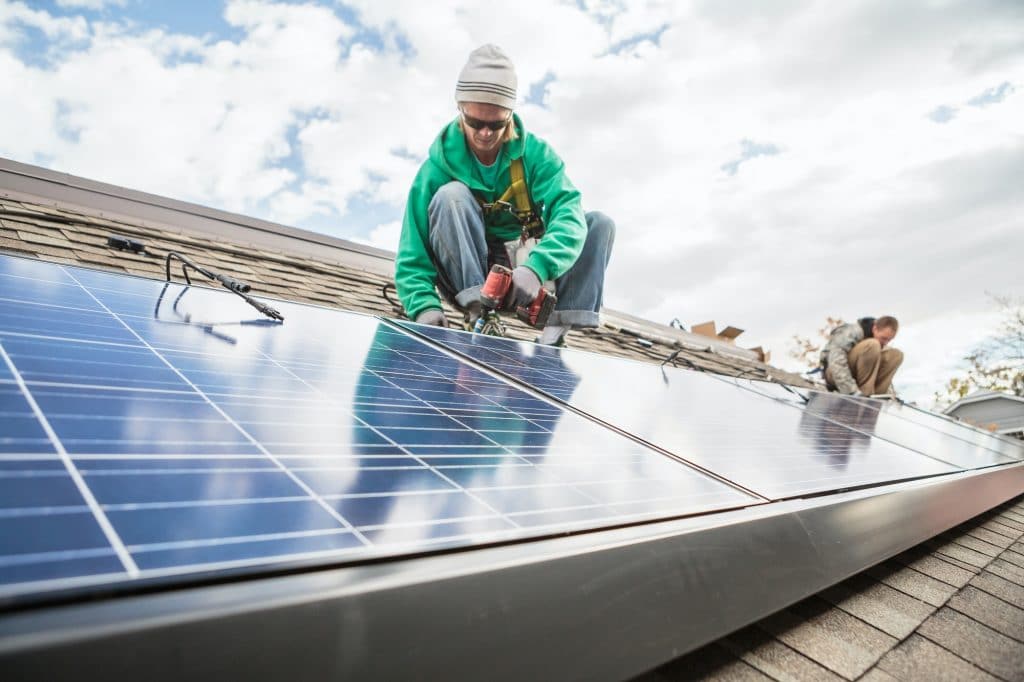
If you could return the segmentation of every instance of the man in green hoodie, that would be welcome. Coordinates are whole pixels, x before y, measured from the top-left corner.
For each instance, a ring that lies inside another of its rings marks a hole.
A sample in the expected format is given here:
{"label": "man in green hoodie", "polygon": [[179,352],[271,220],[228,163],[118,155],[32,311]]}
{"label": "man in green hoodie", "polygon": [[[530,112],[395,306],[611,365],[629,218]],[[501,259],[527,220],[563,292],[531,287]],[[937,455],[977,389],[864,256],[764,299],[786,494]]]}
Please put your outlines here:
{"label": "man in green hoodie", "polygon": [[422,164],[409,193],[396,260],[396,288],[409,318],[419,323],[447,326],[437,288],[466,313],[468,324],[479,314],[479,291],[493,262],[513,267],[512,287],[505,306],[524,305],[536,298],[542,283],[553,281],[559,301],[537,341],[558,346],[572,327],[598,327],[605,272],[614,240],[615,225],[605,214],[582,211],[580,194],[565,175],[564,164],[547,143],[527,131],[515,113],[517,78],[509,57],[495,45],[484,45],[471,53],[455,87],[459,116],[443,129],[430,147],[428,159]]}

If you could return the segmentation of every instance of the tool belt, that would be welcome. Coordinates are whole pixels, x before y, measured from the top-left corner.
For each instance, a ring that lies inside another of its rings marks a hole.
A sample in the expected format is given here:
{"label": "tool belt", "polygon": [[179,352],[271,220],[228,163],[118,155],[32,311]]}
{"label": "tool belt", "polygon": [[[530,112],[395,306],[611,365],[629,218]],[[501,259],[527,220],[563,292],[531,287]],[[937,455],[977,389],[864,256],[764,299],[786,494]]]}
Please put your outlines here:
{"label": "tool belt", "polygon": [[493,202],[484,202],[478,198],[485,220],[489,217],[502,213],[510,213],[520,224],[522,231],[520,239],[524,243],[530,239],[539,240],[544,234],[544,225],[539,211],[531,200],[525,178],[525,174],[522,158],[512,159],[510,166],[510,172],[511,184],[498,199]]}

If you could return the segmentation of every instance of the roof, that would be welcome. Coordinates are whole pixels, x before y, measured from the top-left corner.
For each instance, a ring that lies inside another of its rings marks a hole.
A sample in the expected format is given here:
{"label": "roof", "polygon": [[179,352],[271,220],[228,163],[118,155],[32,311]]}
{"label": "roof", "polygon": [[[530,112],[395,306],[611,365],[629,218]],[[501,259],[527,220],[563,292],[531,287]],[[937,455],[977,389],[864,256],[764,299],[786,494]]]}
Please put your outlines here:
{"label": "roof", "polygon": [[[163,254],[176,251],[203,265],[251,284],[254,294],[393,317],[397,313],[380,292],[391,280],[393,254],[289,228],[281,233],[273,232],[273,224],[78,179],[73,184],[83,184],[81,194],[74,197],[88,205],[72,205],[63,195],[57,200],[9,190],[0,192],[0,250],[59,263],[69,263],[147,277],[164,278]],[[756,352],[614,311],[605,311],[600,329],[570,332],[568,341],[573,348],[656,363],[678,350],[677,363],[692,364],[716,373],[753,378],[774,378],[793,385],[812,385],[802,377],[758,361]],[[23,187],[28,167],[0,160],[0,191],[15,181]],[[141,241],[151,255],[139,255],[106,246],[111,233]],[[53,193],[56,174],[33,168],[41,176],[29,188]],[[508,335],[531,341],[537,332],[512,320]],[[153,213],[153,205],[167,205],[155,215],[161,220],[130,218],[119,212]],[[445,309],[452,324],[460,324],[461,316],[450,307]],[[69,181],[64,178],[58,188],[64,191]],[[182,216],[181,222],[173,221],[174,214]]]}
{"label": "roof", "polygon": [[949,406],[943,412],[948,415],[974,424],[981,425],[1001,434],[1024,434],[1024,397],[994,391],[982,390],[968,395]]}
{"label": "roof", "polygon": [[644,682],[699,679],[722,680],[847,680],[1024,679],[1024,495],[863,573],[638,678]]}
{"label": "roof", "polygon": [[[1024,672],[1024,502],[1023,495],[886,562],[645,675],[645,679],[854,679],[929,678],[938,671],[958,677],[1020,679]],[[43,260],[157,278],[165,276],[162,255],[173,250],[252,285],[254,294],[383,315],[395,314],[380,292],[391,281],[388,254],[353,244],[187,204],[7,162],[0,162],[0,250]],[[568,342],[575,348],[659,364],[677,350],[680,363],[726,375],[775,379],[796,385],[811,385],[806,380],[756,360],[749,351],[619,313],[608,312],[600,329],[572,332]],[[120,251],[105,245],[111,233],[142,241],[152,256]],[[534,331],[513,323],[510,335],[530,339]]]}

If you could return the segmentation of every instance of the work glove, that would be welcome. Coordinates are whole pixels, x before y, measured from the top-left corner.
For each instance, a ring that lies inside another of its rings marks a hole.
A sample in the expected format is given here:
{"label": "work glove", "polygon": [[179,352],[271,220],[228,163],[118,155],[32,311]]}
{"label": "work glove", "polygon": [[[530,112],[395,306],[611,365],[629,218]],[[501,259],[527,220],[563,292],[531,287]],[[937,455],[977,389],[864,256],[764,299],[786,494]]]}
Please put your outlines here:
{"label": "work glove", "polygon": [[418,314],[415,320],[416,323],[442,327],[448,327],[448,322],[442,310],[434,308],[426,310]]}
{"label": "work glove", "polygon": [[527,306],[535,300],[540,292],[541,282],[538,276],[530,269],[524,266],[519,266],[512,270],[512,280],[510,288],[504,302],[504,308],[513,310],[518,306]]}

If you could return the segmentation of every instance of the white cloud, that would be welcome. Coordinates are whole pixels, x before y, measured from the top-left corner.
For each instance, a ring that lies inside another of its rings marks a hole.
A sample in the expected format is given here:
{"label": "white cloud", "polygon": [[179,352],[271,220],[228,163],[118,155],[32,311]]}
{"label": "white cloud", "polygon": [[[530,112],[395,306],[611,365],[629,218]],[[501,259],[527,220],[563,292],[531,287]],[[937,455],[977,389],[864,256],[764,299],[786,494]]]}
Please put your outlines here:
{"label": "white cloud", "polygon": [[[242,37],[218,40],[137,27],[108,14],[105,22],[63,17],[0,0],[0,97],[7,103],[0,155],[81,175],[302,226],[367,222],[359,229],[325,228],[341,236],[393,249],[406,190],[435,133],[454,114],[452,86],[469,50],[486,41],[503,45],[517,63],[521,93],[551,73],[545,108],[522,106],[525,124],[554,144],[589,206],[615,217],[619,230],[606,297],[608,306],[664,322],[678,316],[687,324],[712,319],[746,328],[745,345],[766,344],[782,359],[791,334],[811,331],[828,315],[897,314],[914,383],[942,383],[946,369],[915,329],[934,329],[947,317],[983,314],[987,291],[1020,295],[1019,254],[1024,251],[1024,195],[1018,186],[1024,164],[1024,16],[1009,3],[917,3],[701,2],[585,3],[526,0],[501,9],[481,4],[354,1],[360,27],[340,18],[330,7],[240,0],[225,3],[224,18]],[[775,147],[780,153],[745,159],[731,176],[721,166],[739,158],[743,139]],[[47,37],[47,65],[21,57],[33,30]],[[392,215],[364,218],[359,206],[393,206]],[[941,106],[955,107],[956,115],[941,125],[928,117]],[[999,92],[999,100],[982,107],[968,105],[981,94]],[[960,347],[946,337],[936,347]]]}
{"label": "white cloud", "polygon": [[371,231],[368,238],[358,238],[354,241],[378,248],[393,251],[397,248],[399,238],[401,231],[401,221],[394,221],[377,226]]}

